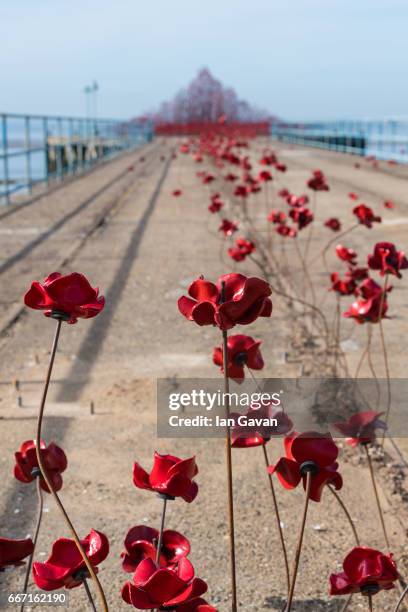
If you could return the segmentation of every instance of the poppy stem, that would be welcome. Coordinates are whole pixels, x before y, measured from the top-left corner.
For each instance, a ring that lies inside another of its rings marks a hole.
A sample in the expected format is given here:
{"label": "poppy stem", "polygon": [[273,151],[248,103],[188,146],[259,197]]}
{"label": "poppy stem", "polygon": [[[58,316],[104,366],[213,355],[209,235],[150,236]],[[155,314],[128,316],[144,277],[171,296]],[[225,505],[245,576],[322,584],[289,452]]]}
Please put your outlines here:
{"label": "poppy stem", "polygon": [[390,545],[385,524],[383,513],[381,506],[377,488],[375,478],[374,471],[370,454],[368,448],[368,444],[363,444],[365,451],[368,463],[371,479],[375,496],[378,511],[380,520],[382,527],[384,538],[389,552],[390,549]]}
{"label": "poppy stem", "polygon": [[357,546],[360,546],[360,542],[358,534],[353,520],[343,501],[336,491],[332,486],[333,485],[328,484],[328,487],[331,492],[334,496],[341,507],[352,529],[355,540]]}
{"label": "poppy stem", "polygon": [[55,334],[51,351],[50,359],[45,382],[39,411],[37,424],[36,445],[36,455],[41,474],[45,481],[62,515],[88,570],[90,575],[96,586],[101,603],[104,612],[108,612],[108,607],[103,589],[95,572],[83,548],[79,538],[62,502],[54,488],[46,470],[42,454],[41,446],[42,428],[43,418],[45,405],[50,381],[59,339],[63,318],[58,318]]}
{"label": "poppy stem", "polygon": [[[26,568],[26,571],[23,589],[22,593],[27,593],[27,591],[32,564],[36,547],[38,537],[42,520],[43,512],[43,495],[41,487],[40,475],[39,473],[36,479],[37,501],[37,518],[35,530],[33,540],[33,551],[28,560]],[[25,606],[25,602],[23,602],[20,608],[20,612],[23,612]]]}
{"label": "poppy stem", "polygon": [[306,489],[304,506],[301,524],[295,556],[293,568],[291,584],[289,592],[287,604],[285,612],[289,612],[291,611],[297,576],[301,552],[306,521],[309,503],[312,480],[312,474],[309,470],[306,475]]}
{"label": "poppy stem", "polygon": [[159,568],[160,557],[163,539],[163,534],[165,522],[165,518],[167,505],[167,498],[163,496],[163,504],[160,529],[159,538],[157,546],[156,560],[156,564]]}
{"label": "poppy stem", "polygon": [[[312,238],[314,227],[314,223],[312,222],[309,229],[308,235],[304,252],[304,259],[306,262],[308,254],[310,245]],[[315,221],[316,212],[317,206],[317,193],[315,190],[313,193],[313,202],[312,207],[313,217],[313,221]]]}
{"label": "poppy stem", "polygon": [[321,253],[316,259],[311,262],[311,264],[316,263],[314,262],[321,258],[319,257],[323,257],[324,264],[327,272],[329,272],[328,264],[327,263],[326,254],[331,245],[336,242],[341,238],[348,234],[355,229],[361,224],[357,223],[356,224],[352,226],[343,232],[337,235],[329,241]]}
{"label": "poppy stem", "polygon": [[[384,330],[382,320],[382,313],[383,307],[386,297],[387,288],[388,280],[388,273],[386,273],[384,283],[381,299],[379,313],[379,319],[378,319],[380,331],[380,335],[383,355],[384,357],[384,364],[386,376],[387,386],[387,407],[385,416],[384,420],[387,426],[388,422],[391,405],[391,391],[390,370],[389,366],[387,348],[386,346]],[[387,427],[384,429],[382,437],[381,447],[383,450],[384,446]]]}
{"label": "poppy stem", "polygon": [[[231,608],[232,612],[237,612],[236,573],[235,546],[234,513],[233,487],[232,466],[232,460],[231,443],[230,428],[227,424],[226,431],[226,453],[227,467],[228,489],[228,504],[229,526],[230,552],[231,576],[232,602]],[[227,423],[230,415],[229,398],[228,356],[228,347],[227,342],[228,338],[227,331],[223,329],[223,359],[224,379],[225,407]]]}
{"label": "poppy stem", "polygon": [[407,596],[408,592],[408,586],[406,586],[399,599],[395,608],[394,612],[398,612],[405,597]]}
{"label": "poppy stem", "polygon": [[94,601],[93,600],[91,592],[88,584],[86,578],[83,578],[83,585],[85,590],[90,604],[93,611],[93,612],[97,612]]}
{"label": "poppy stem", "polygon": [[[287,589],[288,595],[290,590],[290,573],[287,552],[284,538],[281,523],[279,509],[274,487],[272,474],[267,471],[269,480],[272,498],[278,529],[285,566],[287,583]],[[262,445],[263,452],[266,468],[268,468],[270,464],[267,451],[265,444]]]}
{"label": "poppy stem", "polygon": [[[310,276],[304,255],[302,255],[298,242],[297,236],[294,241],[297,252],[303,271],[305,280],[309,286],[311,294],[312,304],[314,308],[316,301],[316,297],[314,288],[313,283]],[[305,288],[303,284],[302,298],[305,300]]]}
{"label": "poppy stem", "polygon": [[368,596],[368,600],[369,612],[373,612],[373,609],[372,596],[370,593]]}
{"label": "poppy stem", "polygon": [[351,602],[353,594],[350,594],[345,603],[342,609],[341,608],[341,612],[345,612],[346,611],[348,607]]}
{"label": "poppy stem", "polygon": [[[231,608],[232,612],[237,612],[236,568],[235,555],[235,541],[234,518],[233,483],[232,470],[232,462],[231,441],[230,428],[228,424],[230,415],[229,394],[228,357],[228,334],[227,330],[222,330],[223,346],[223,360],[224,382],[224,393],[225,411],[227,420],[225,444],[226,448],[228,503],[229,531],[230,551],[231,586],[232,596]],[[225,282],[223,281],[221,285],[221,302],[225,302]]]}

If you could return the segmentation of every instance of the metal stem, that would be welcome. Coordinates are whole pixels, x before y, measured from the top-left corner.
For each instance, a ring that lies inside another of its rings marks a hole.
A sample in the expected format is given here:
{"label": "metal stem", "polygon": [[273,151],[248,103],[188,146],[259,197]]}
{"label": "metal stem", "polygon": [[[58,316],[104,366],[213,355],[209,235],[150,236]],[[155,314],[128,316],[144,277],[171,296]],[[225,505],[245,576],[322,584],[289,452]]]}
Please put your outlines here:
{"label": "metal stem", "polygon": [[407,586],[402,593],[399,599],[395,608],[394,612],[398,612],[404,599],[408,593],[408,586]]}
{"label": "metal stem", "polygon": [[312,473],[309,471],[306,476],[306,489],[304,506],[301,524],[295,556],[292,575],[292,579],[289,593],[288,600],[285,612],[289,612],[291,611],[297,576],[299,564],[300,556],[302,548],[303,539],[309,503],[311,486],[312,482]]}
{"label": "metal stem", "polygon": [[373,609],[372,596],[370,593],[368,596],[368,602],[369,612],[373,612]]}
{"label": "metal stem", "polygon": [[90,604],[93,611],[93,612],[97,612],[97,611],[91,592],[88,584],[86,578],[83,578],[83,585],[85,590]]}
{"label": "metal stem", "polygon": [[[388,278],[388,273],[386,273],[385,276],[383,291],[382,291],[378,321],[380,330],[380,335],[383,354],[384,358],[384,362],[387,384],[387,407],[385,416],[384,420],[387,426],[388,422],[391,405],[391,391],[390,372],[388,359],[388,355],[386,346],[385,337],[382,320],[382,315],[383,305],[385,301],[386,297]],[[385,441],[386,431],[386,427],[383,433],[381,447],[383,449]]]}
{"label": "metal stem", "polygon": [[341,507],[343,511],[346,516],[349,523],[353,532],[353,533],[355,540],[357,546],[360,546],[360,542],[356,528],[353,520],[344,503],[341,498],[333,487],[329,483],[328,487],[331,492],[334,496]]}
{"label": "metal stem", "polygon": [[160,557],[163,539],[163,535],[165,520],[166,511],[167,503],[167,498],[163,496],[163,507],[162,511],[161,524],[159,538],[157,546],[156,561],[157,568],[158,567],[160,567]]}
{"label": "metal stem", "polygon": [[[28,560],[27,564],[25,577],[23,589],[23,593],[26,593],[27,591],[31,569],[35,551],[40,528],[43,514],[43,495],[41,487],[40,475],[38,475],[36,479],[37,501],[37,517],[36,526],[33,539],[33,551]],[[25,602],[23,602],[20,608],[20,612],[23,612],[25,606]]]}
{"label": "metal stem", "polygon": [[54,489],[51,481],[47,474],[41,451],[41,442],[43,415],[50,381],[61,329],[62,319],[58,319],[54,338],[45,382],[38,416],[36,440],[36,453],[37,459],[41,473],[47,485],[49,490],[53,496],[58,507],[63,516],[69,530],[80,553],[88,570],[90,575],[96,586],[101,603],[104,612],[108,612],[108,607],[103,589],[93,568],[83,548],[79,538],[71,521],[58,495]]}
{"label": "metal stem", "polygon": [[[268,473],[269,481],[275,514],[276,518],[281,545],[285,565],[287,585],[287,589],[288,595],[290,590],[290,573],[287,552],[284,538],[281,523],[279,509],[274,487],[272,474]],[[267,450],[264,443],[262,446],[266,467],[267,469],[269,466],[269,462]]]}
{"label": "metal stem", "polygon": [[364,447],[367,458],[372,483],[376,501],[377,507],[382,528],[385,540],[389,552],[390,550],[390,545],[385,524],[384,518],[380,502],[377,488],[375,478],[373,467],[367,444],[364,444],[363,447]]}

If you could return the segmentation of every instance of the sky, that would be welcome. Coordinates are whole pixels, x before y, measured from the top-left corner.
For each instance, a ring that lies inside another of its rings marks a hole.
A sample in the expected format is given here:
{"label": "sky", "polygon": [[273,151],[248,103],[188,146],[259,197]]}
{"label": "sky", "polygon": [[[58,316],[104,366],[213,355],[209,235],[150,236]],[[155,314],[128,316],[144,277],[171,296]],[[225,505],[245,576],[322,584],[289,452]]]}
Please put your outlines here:
{"label": "sky", "polygon": [[240,97],[285,119],[297,120],[361,118],[408,117],[408,0],[208,0],[202,1],[184,0],[0,0],[0,112],[85,116],[86,110],[84,87],[96,79],[99,84],[97,116],[117,118],[130,118],[156,108],[192,80],[200,68],[206,67],[226,85],[234,87]]}

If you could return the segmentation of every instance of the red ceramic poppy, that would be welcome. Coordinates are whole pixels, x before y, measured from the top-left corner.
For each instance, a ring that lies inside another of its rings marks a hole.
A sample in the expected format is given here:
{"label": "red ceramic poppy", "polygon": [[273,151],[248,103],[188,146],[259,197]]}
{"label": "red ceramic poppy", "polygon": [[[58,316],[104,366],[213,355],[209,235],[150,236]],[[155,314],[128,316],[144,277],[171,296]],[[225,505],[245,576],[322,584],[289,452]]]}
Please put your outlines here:
{"label": "red ceramic poppy", "polygon": [[137,462],[134,463],[133,472],[133,481],[136,487],[143,489],[150,490],[171,497],[182,497],[186,502],[190,503],[194,500],[198,493],[198,484],[192,479],[197,475],[198,471],[195,461],[195,457],[183,459],[170,455],[161,455],[155,451],[153,467],[149,475]]}
{"label": "red ceramic poppy", "polygon": [[182,194],[182,190],[178,189],[177,189],[172,192],[173,197],[180,197]]}
{"label": "red ceramic poppy", "polygon": [[284,237],[286,237],[295,238],[297,235],[297,230],[284,224],[279,224],[275,229],[275,231]]}
{"label": "red ceramic poppy", "polygon": [[388,200],[386,201],[385,201],[383,205],[384,205],[385,208],[389,209],[393,209],[395,205],[394,204],[392,201]]}
{"label": "red ceramic poppy", "polygon": [[308,208],[301,206],[303,207],[294,208],[290,210],[289,215],[292,219],[298,226],[299,231],[306,227],[313,221],[314,217],[312,212]]}
{"label": "red ceramic poppy", "polygon": [[[228,376],[240,383],[245,379],[244,366],[254,370],[261,370],[264,366],[264,362],[259,348],[262,341],[256,341],[251,337],[246,335],[239,334],[228,337],[227,343],[228,345]],[[213,354],[213,362],[220,367],[222,372],[224,371],[223,366],[223,347],[215,347]]]}
{"label": "red ceramic poppy", "polygon": [[280,162],[277,162],[274,167],[275,167],[276,170],[279,171],[283,173],[287,171],[287,166],[284,164]]}
{"label": "red ceramic poppy", "polygon": [[268,468],[269,473],[277,475],[280,482],[287,489],[294,489],[302,480],[305,488],[306,482],[305,464],[313,464],[315,471],[312,476],[310,499],[319,503],[325,485],[332,484],[337,490],[341,488],[343,483],[341,475],[337,472],[338,466],[336,462],[338,454],[338,449],[330,434],[323,434],[316,432],[306,432],[301,434],[294,432],[284,439],[286,457],[281,457],[275,465]]}
{"label": "red ceramic poppy", "polygon": [[277,161],[276,155],[274,154],[265,154],[259,161],[260,164],[263,165],[271,166],[275,164]]}
{"label": "red ceramic poppy", "polygon": [[353,318],[357,323],[362,324],[367,322],[374,323],[378,323],[380,319],[385,318],[388,309],[388,305],[386,297],[382,298],[382,289],[371,279],[366,279],[359,288],[359,292],[363,295],[363,299],[359,299],[352,303],[347,311],[343,312],[343,316],[347,318]]}
{"label": "red ceramic poppy", "polygon": [[227,219],[223,219],[220,226],[219,227],[219,231],[223,232],[225,236],[230,236],[235,232],[238,230],[238,224],[234,222]]}
{"label": "red ceramic poppy", "polygon": [[400,577],[395,563],[392,558],[392,554],[384,554],[377,550],[366,547],[359,546],[352,549],[350,553],[346,556],[343,562],[343,572],[330,575],[330,595],[344,595],[352,593],[375,594],[382,590],[388,590],[394,588],[394,582]]}
{"label": "red ceramic poppy", "polygon": [[355,193],[355,192],[351,192],[348,194],[350,199],[353,201],[357,201],[359,198],[358,194]]}
{"label": "red ceramic poppy", "polygon": [[[220,276],[216,285],[202,278],[195,280],[188,289],[189,297],[183,296],[178,300],[178,307],[180,311],[188,320],[193,321],[200,325],[216,325],[223,330],[231,329],[237,324],[248,325],[260,317],[270,317],[272,313],[272,303],[270,299],[271,289],[267,281],[254,277],[249,277],[239,274],[232,273]],[[223,283],[225,288],[225,295],[221,296]]]}
{"label": "red ceramic poppy", "polygon": [[285,188],[282,189],[278,191],[278,196],[284,199],[286,199],[289,195],[290,197],[290,192]]}
{"label": "red ceramic poppy", "polygon": [[286,215],[283,211],[272,210],[269,215],[268,214],[267,220],[274,224],[284,224],[286,220]]}
{"label": "red ceramic poppy", "polygon": [[353,209],[353,213],[358,220],[360,224],[364,225],[368,228],[372,228],[373,222],[381,222],[381,217],[375,215],[372,209],[364,204],[361,204]]}
{"label": "red ceramic poppy", "polygon": [[347,262],[351,265],[355,265],[356,263],[357,253],[352,249],[351,248],[347,248],[341,245],[337,245],[335,250],[338,257],[342,260]]}
{"label": "red ceramic poppy", "polygon": [[258,180],[261,182],[268,182],[273,180],[272,174],[268,171],[266,170],[262,170],[264,171],[260,171],[258,175]]}
{"label": "red ceramic poppy", "polygon": [[352,446],[355,447],[360,444],[365,444],[374,442],[376,435],[376,429],[381,429],[385,430],[387,427],[386,423],[379,418],[384,413],[371,411],[365,411],[354,414],[346,421],[333,424],[336,429],[343,435],[346,437],[346,442]]}
{"label": "red ceramic poppy", "polygon": [[122,588],[122,597],[124,601],[138,609],[165,609],[172,610],[199,597],[207,591],[207,584],[202,580],[194,576],[194,568],[187,558],[182,558],[175,568],[162,568],[158,569],[152,559],[146,558],[139,564],[133,576],[132,582],[126,582]]}
{"label": "red ceramic poppy", "polygon": [[242,198],[246,198],[248,195],[247,187],[244,185],[237,185],[234,190],[234,196]]}
{"label": "red ceramic poppy", "polygon": [[233,182],[237,180],[238,178],[238,176],[232,173],[229,173],[224,176],[224,179],[229,182]]}
{"label": "red ceramic poppy", "polygon": [[[153,528],[143,525],[138,525],[129,530],[124,541],[125,551],[121,553],[123,571],[130,572],[134,572],[141,561],[146,558],[150,558],[155,562],[157,553],[157,545],[159,537],[159,531]],[[180,559],[187,556],[190,552],[190,544],[187,538],[175,531],[169,530],[163,531],[163,537],[159,562],[160,567],[174,566]]]}
{"label": "red ceramic poppy", "polygon": [[236,261],[242,261],[256,249],[255,245],[253,242],[246,240],[242,238],[236,239],[236,246],[228,249],[228,255]]}
{"label": "red ceramic poppy", "polygon": [[212,183],[215,179],[215,176],[210,173],[208,173],[203,177],[202,181],[204,184],[208,184]]}
{"label": "red ceramic poppy", "polygon": [[307,184],[309,188],[315,191],[329,191],[329,187],[326,180],[325,176],[321,170],[315,170],[311,179],[308,180]]}
{"label": "red ceramic poppy", "polygon": [[0,572],[5,568],[11,566],[17,566],[24,565],[23,560],[34,552],[34,546],[31,538],[27,538],[21,540],[5,538],[0,538]]}
{"label": "red ceramic poppy", "polygon": [[323,224],[327,227],[333,231],[335,231],[336,232],[341,230],[341,225],[340,221],[336,218],[330,218]]}
{"label": "red ceramic poppy", "polygon": [[286,201],[289,206],[293,208],[301,208],[305,206],[309,201],[309,197],[305,194],[301,195],[302,196],[297,196],[293,194],[289,194],[286,198]]}
{"label": "red ceramic poppy", "polygon": [[351,278],[347,278],[341,279],[338,273],[335,272],[331,274],[331,282],[332,284],[331,289],[340,295],[344,296],[348,295],[352,295],[356,293],[357,286],[356,282]]}
{"label": "red ceramic poppy", "polygon": [[353,267],[349,266],[349,268],[347,272],[346,273],[346,277],[355,281],[360,281],[365,279],[368,278],[368,268],[362,267]]}
{"label": "red ceramic poppy", "polygon": [[[79,551],[73,539],[64,538],[60,538],[53,543],[51,555],[45,563],[35,562],[33,565],[33,575],[36,585],[41,589],[48,591],[56,590],[65,587],[70,589],[81,585],[83,581],[83,577],[89,577],[85,564]],[[102,533],[91,529],[90,533],[81,541],[82,546],[91,564],[94,568],[106,559],[109,552],[109,543],[107,537]]]}
{"label": "red ceramic poppy", "polygon": [[[239,417],[243,416],[237,413],[231,413],[230,417],[235,419],[235,424],[231,429],[231,446],[235,448],[248,448],[266,444],[272,437],[285,435],[291,431],[293,427],[293,423],[289,416],[280,408],[270,403],[256,408],[251,407],[245,414],[247,424],[240,424]],[[270,419],[276,419],[277,426],[262,425],[262,419],[267,419],[270,423]]]}
{"label": "red ceramic poppy", "polygon": [[379,270],[382,277],[386,274],[391,274],[400,278],[402,277],[400,270],[408,268],[408,261],[403,251],[398,251],[393,243],[387,242],[379,242],[374,247],[374,252],[368,256],[368,260],[367,260],[369,268],[375,270]]}
{"label": "red ceramic poppy", "polygon": [[208,210],[212,213],[216,213],[219,212],[224,205],[224,204],[221,200],[215,199],[216,200],[212,200],[211,204],[208,206]]}
{"label": "red ceramic poppy", "polygon": [[85,276],[78,273],[72,273],[64,276],[57,272],[54,272],[46,278],[42,284],[36,281],[33,282],[30,289],[24,296],[24,301],[27,306],[34,309],[45,310],[44,314],[47,316],[52,316],[53,312],[63,313],[67,318],[67,322],[72,324],[76,323],[78,318],[89,318],[94,317],[103,310],[105,303],[105,298],[98,295],[100,289],[96,288],[92,288]]}
{"label": "red ceramic poppy", "polygon": [[[47,447],[44,441],[41,441],[41,453],[48,477],[50,480],[55,491],[59,491],[62,488],[63,482],[61,474],[67,467],[67,459],[63,450],[52,441]],[[23,442],[18,452],[15,453],[16,464],[14,468],[14,475],[20,482],[27,483],[33,482],[37,476],[39,469],[36,453],[36,445],[34,439]],[[39,474],[41,489],[49,493],[49,489],[45,481]]]}

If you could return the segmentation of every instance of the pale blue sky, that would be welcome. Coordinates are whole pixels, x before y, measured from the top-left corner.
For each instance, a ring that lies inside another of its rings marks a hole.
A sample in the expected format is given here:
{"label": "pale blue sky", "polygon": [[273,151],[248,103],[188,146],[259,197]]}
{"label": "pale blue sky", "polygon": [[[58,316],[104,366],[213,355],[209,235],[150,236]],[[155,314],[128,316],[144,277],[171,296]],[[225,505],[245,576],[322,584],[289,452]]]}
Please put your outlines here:
{"label": "pale blue sky", "polygon": [[108,117],[130,117],[153,108],[162,101],[171,97],[194,77],[199,68],[206,66],[227,85],[233,86],[241,97],[282,117],[292,119],[358,117],[408,116],[408,0],[208,0],[204,1],[184,0],[0,0],[0,111],[79,115],[85,115],[83,87],[94,79],[100,82],[99,114]]}

